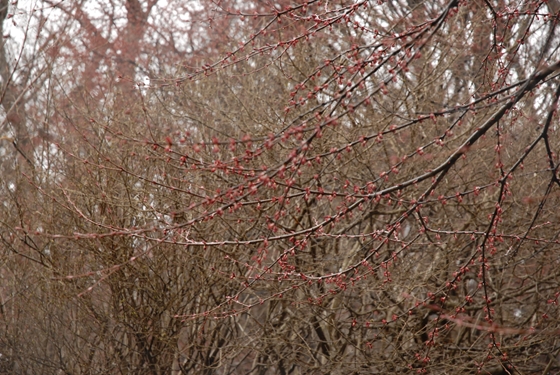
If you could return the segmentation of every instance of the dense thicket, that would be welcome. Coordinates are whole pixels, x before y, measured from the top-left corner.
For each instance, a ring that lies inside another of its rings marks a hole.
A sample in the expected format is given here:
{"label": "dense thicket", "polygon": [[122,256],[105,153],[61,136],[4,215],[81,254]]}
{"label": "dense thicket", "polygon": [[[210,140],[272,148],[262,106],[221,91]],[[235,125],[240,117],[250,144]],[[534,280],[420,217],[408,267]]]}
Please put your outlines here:
{"label": "dense thicket", "polygon": [[560,57],[557,1],[310,1],[304,2],[145,0],[17,3],[1,0],[0,16],[4,38],[0,59],[2,85],[0,247],[0,372],[10,374],[328,374],[414,373],[551,374],[560,371],[558,300],[560,294],[558,113]]}

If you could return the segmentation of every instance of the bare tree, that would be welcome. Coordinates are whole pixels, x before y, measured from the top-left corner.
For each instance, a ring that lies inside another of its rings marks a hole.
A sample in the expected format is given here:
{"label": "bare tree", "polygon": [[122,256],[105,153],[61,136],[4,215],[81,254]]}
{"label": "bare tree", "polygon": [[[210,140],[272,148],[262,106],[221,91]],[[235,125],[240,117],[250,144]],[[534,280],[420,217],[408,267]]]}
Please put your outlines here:
{"label": "bare tree", "polygon": [[37,51],[50,50],[45,59],[35,58],[21,47],[22,65],[6,58],[15,45],[5,44],[0,65],[5,96],[2,102],[14,147],[1,167],[12,168],[11,179],[2,186],[2,333],[0,337],[0,365],[5,373],[134,374],[472,373],[493,374],[548,374],[560,370],[558,334],[558,170],[557,104],[560,97],[557,2],[534,2],[310,1],[302,3],[128,1],[43,3],[28,15],[28,25],[42,29],[32,39]]}

